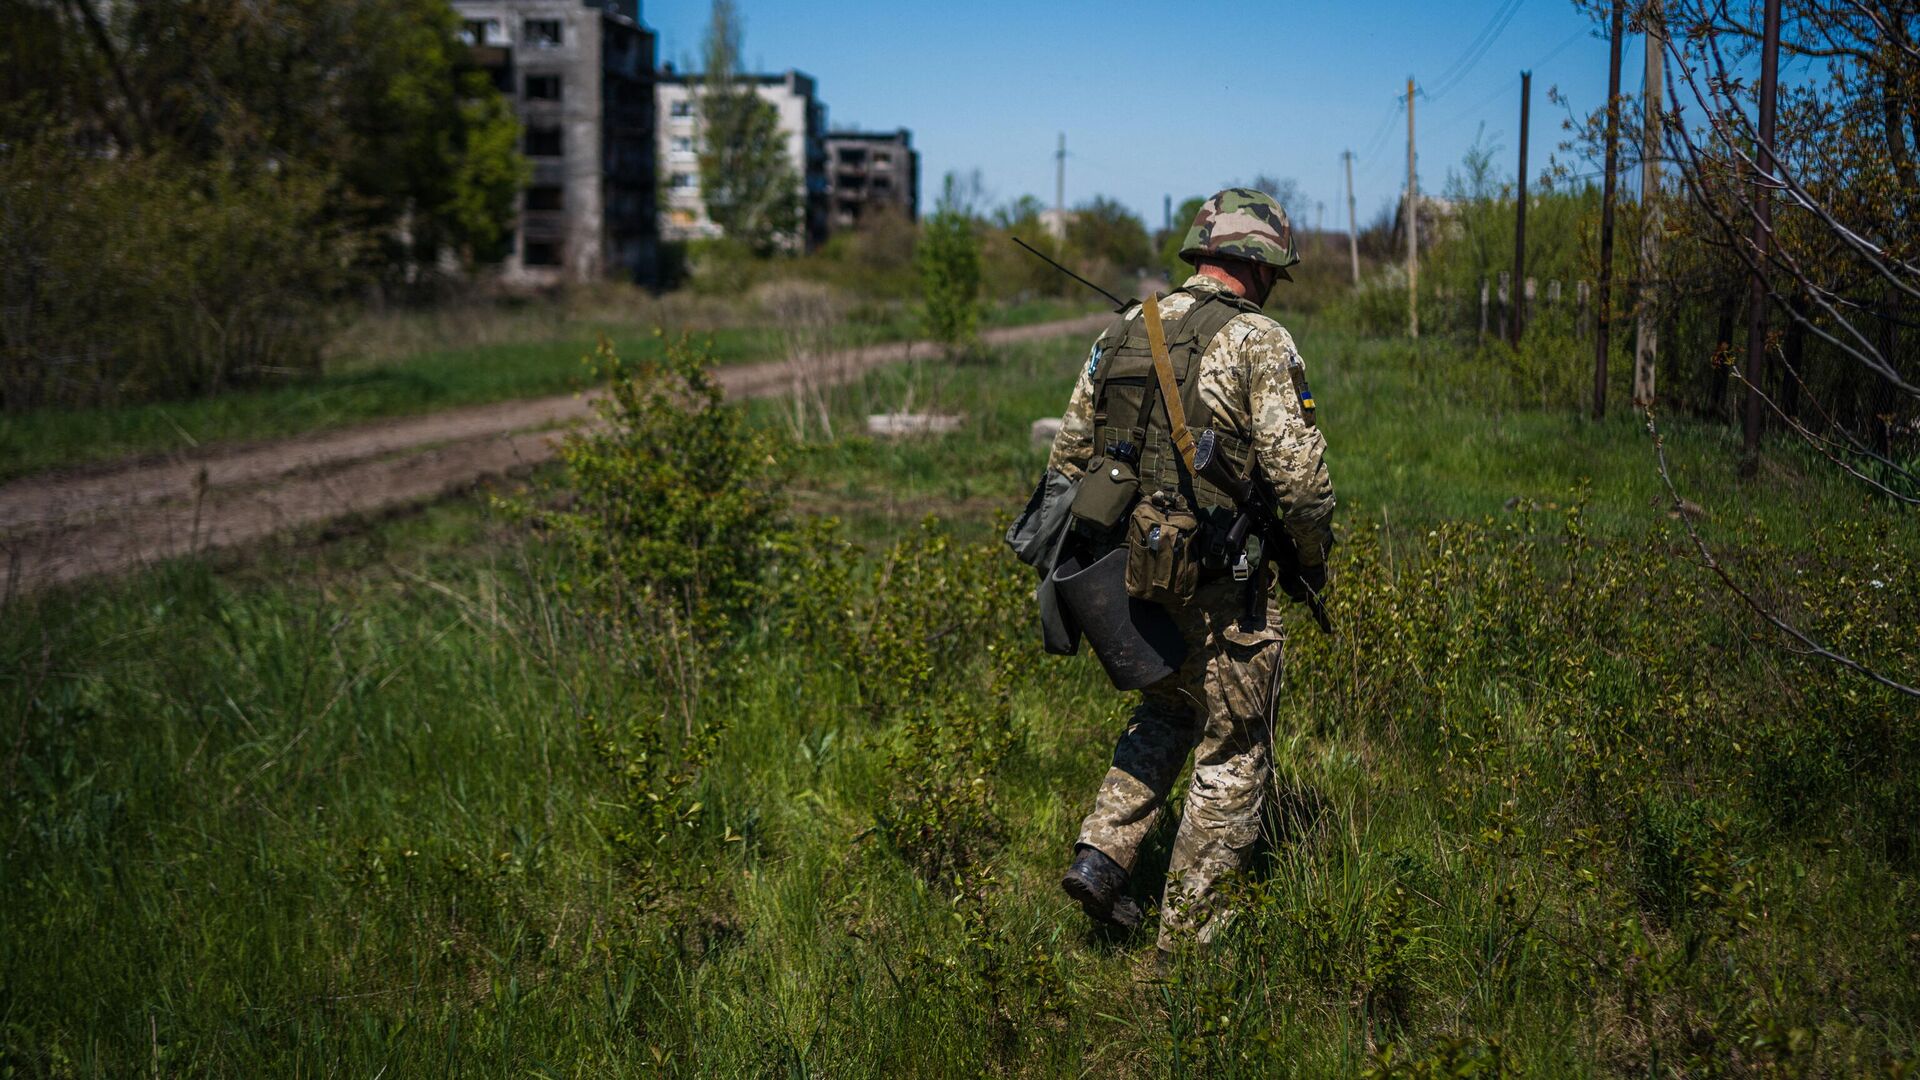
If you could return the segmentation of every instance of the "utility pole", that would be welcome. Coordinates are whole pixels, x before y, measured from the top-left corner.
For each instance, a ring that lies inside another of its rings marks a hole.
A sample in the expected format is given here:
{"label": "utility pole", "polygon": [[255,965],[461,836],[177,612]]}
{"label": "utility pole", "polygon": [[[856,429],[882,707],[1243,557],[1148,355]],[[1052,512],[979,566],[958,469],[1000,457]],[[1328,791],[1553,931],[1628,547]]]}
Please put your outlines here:
{"label": "utility pole", "polygon": [[1062,131],[1058,137],[1058,147],[1056,153],[1056,192],[1055,209],[1060,227],[1064,229],[1065,222],[1064,215],[1064,171],[1066,155],[1066,136]]}
{"label": "utility pole", "polygon": [[1652,404],[1656,393],[1657,321],[1654,314],[1661,212],[1659,199],[1663,73],[1663,25],[1661,0],[1650,0],[1644,19],[1645,55],[1645,77],[1643,87],[1643,122],[1640,259],[1633,395],[1636,404]]}
{"label": "utility pole", "polygon": [[1510,331],[1512,346],[1517,349],[1521,340],[1525,310],[1525,232],[1528,203],[1527,191],[1529,115],[1531,72],[1521,72],[1521,87],[1518,172],[1517,176],[1516,231],[1513,278],[1515,299],[1511,310]]}
{"label": "utility pole", "polygon": [[1417,340],[1419,335],[1417,300],[1418,258],[1418,198],[1415,143],[1415,86],[1413,76],[1408,75],[1406,103],[1408,122],[1406,211],[1403,215],[1407,234],[1407,272],[1409,293],[1408,312],[1409,337]]}
{"label": "utility pole", "polygon": [[1352,283],[1358,287],[1360,276],[1357,249],[1357,223],[1352,175],[1353,152],[1343,151],[1348,192],[1350,256]]}
{"label": "utility pole", "polygon": [[1171,217],[1171,195],[1166,193],[1163,197],[1163,232],[1170,233],[1172,220]]}
{"label": "utility pole", "polygon": [[1778,56],[1781,18],[1779,0],[1765,0],[1759,116],[1757,170],[1754,187],[1755,210],[1752,240],[1755,261],[1750,283],[1747,347],[1743,373],[1746,390],[1743,457],[1740,468],[1741,476],[1751,477],[1757,472],[1762,420],[1761,386],[1765,364],[1765,341],[1768,319],[1768,290],[1765,270],[1771,255],[1771,192],[1776,183],[1777,163],[1773,154],[1777,99]]}
{"label": "utility pole", "polygon": [[1604,417],[1606,405],[1607,369],[1612,315],[1611,294],[1614,212],[1618,148],[1618,101],[1620,90],[1621,44],[1624,0],[1611,0],[1610,58],[1605,145],[1605,165],[1596,305],[1596,340],[1592,416],[1596,421]]}

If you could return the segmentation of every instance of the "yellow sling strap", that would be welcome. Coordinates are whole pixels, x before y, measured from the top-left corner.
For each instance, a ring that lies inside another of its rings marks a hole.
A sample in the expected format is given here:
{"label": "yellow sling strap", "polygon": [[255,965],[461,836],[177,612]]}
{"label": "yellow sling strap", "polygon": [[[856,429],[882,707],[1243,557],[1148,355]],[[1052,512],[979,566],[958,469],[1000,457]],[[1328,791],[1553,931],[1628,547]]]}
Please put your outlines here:
{"label": "yellow sling strap", "polygon": [[1183,404],[1171,365],[1159,312],[1157,294],[1150,294],[1143,300],[1143,314],[1148,340],[1161,395],[1168,413],[1172,441],[1190,475],[1194,470],[1195,438],[1187,427]]}

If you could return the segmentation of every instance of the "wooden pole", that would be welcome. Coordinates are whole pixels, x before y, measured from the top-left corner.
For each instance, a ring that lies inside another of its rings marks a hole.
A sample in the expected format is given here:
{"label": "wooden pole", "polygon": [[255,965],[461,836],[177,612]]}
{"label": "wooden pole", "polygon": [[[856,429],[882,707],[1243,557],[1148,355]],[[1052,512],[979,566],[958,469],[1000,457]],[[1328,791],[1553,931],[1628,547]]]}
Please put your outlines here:
{"label": "wooden pole", "polygon": [[1349,210],[1349,241],[1352,284],[1359,286],[1360,274],[1357,250],[1357,218],[1352,173],[1353,153],[1348,150],[1343,152],[1347,184],[1347,198]]}
{"label": "wooden pole", "polygon": [[1615,199],[1618,150],[1618,101],[1620,90],[1621,44],[1624,0],[1612,0],[1610,27],[1610,59],[1605,142],[1605,164],[1596,304],[1597,311],[1592,416],[1596,421],[1604,417],[1606,407],[1607,371],[1611,323],[1611,289]]}
{"label": "wooden pole", "polygon": [[[1513,279],[1517,284],[1525,281],[1525,232],[1528,203],[1527,190],[1529,115],[1531,72],[1523,70],[1521,88],[1518,172],[1517,176],[1516,229]],[[1515,349],[1519,347],[1523,328],[1525,300],[1523,291],[1514,307],[1510,325],[1511,343]]]}
{"label": "wooden pole", "polygon": [[1771,253],[1771,192],[1776,183],[1777,166],[1772,150],[1775,134],[1780,23],[1780,0],[1766,0],[1763,33],[1757,162],[1759,167],[1754,179],[1755,218],[1752,236],[1755,263],[1750,282],[1747,344],[1743,373],[1747,385],[1741,475],[1750,477],[1756,473],[1763,416],[1761,395],[1768,316],[1766,265]]}
{"label": "wooden pole", "polygon": [[1662,0],[1650,0],[1645,19],[1645,76],[1643,84],[1643,110],[1640,259],[1633,397],[1636,404],[1650,404],[1655,400],[1658,333],[1656,316],[1659,246],[1662,217],[1659,199],[1663,76],[1663,49]]}
{"label": "wooden pole", "polygon": [[1406,104],[1408,121],[1406,212],[1404,216],[1407,234],[1407,272],[1409,293],[1408,312],[1409,337],[1415,339],[1419,338],[1419,327],[1417,303],[1418,281],[1418,199],[1415,142],[1415,86],[1413,77],[1408,75]]}

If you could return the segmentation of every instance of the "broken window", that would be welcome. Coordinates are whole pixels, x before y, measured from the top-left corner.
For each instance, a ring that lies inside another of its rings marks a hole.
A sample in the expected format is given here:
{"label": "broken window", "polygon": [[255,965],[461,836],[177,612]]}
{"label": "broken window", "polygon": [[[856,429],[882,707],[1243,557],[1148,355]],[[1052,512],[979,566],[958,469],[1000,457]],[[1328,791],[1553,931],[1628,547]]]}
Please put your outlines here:
{"label": "broken window", "polygon": [[691,136],[674,136],[671,140],[671,146],[672,152],[678,155],[692,155],[695,151]]}
{"label": "broken window", "polygon": [[523,43],[530,47],[554,47],[562,44],[562,22],[557,19],[530,19],[525,19],[523,31]]}
{"label": "broken window", "polygon": [[562,98],[561,77],[557,74],[528,74],[525,79],[525,96],[527,100],[558,101]]}
{"label": "broken window", "polygon": [[526,194],[526,209],[530,211],[551,211],[563,209],[563,189],[555,185],[536,185],[528,188]]}
{"label": "broken window", "polygon": [[500,20],[496,18],[465,19],[460,37],[463,43],[471,47],[501,45],[505,43]]}
{"label": "broken window", "polygon": [[670,116],[678,118],[692,117],[693,113],[693,108],[691,100],[675,100],[670,107]]}
{"label": "broken window", "polygon": [[527,266],[553,267],[561,265],[560,248],[556,242],[548,241],[527,241],[522,263]]}
{"label": "broken window", "polygon": [[530,157],[563,157],[562,129],[556,127],[531,127],[526,130],[525,143],[525,154]]}
{"label": "broken window", "polygon": [[670,188],[678,190],[691,190],[697,186],[697,178],[695,174],[686,172],[677,172],[672,174],[670,181]]}

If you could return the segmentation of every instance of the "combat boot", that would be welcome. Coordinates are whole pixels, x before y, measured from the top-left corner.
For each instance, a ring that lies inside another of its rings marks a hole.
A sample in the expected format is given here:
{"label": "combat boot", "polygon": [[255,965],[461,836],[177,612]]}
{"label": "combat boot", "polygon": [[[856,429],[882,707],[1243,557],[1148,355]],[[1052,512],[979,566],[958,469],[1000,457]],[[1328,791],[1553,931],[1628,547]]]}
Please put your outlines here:
{"label": "combat boot", "polygon": [[1062,889],[1080,905],[1088,917],[1102,925],[1130,932],[1140,924],[1143,912],[1137,901],[1124,893],[1128,878],[1127,872],[1099,849],[1084,844],[1076,846],[1076,858],[1062,880]]}

